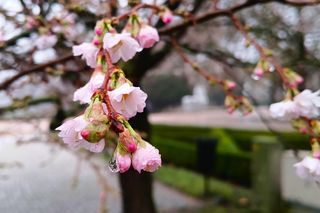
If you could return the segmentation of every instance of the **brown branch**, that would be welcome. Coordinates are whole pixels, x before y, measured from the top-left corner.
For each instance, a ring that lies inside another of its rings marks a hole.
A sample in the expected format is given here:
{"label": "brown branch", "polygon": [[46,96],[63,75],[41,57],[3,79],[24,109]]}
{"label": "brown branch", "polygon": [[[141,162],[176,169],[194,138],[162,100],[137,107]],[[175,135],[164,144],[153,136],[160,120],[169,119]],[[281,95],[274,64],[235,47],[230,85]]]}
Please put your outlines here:
{"label": "brown branch", "polygon": [[159,7],[155,5],[143,3],[139,4],[134,7],[129,11],[113,19],[115,20],[119,20],[119,21],[124,19],[131,15],[132,14],[140,9],[147,8],[157,11],[160,11],[160,7]]}
{"label": "brown branch", "polygon": [[267,55],[266,50],[263,46],[258,43],[255,39],[250,36],[248,31],[246,30],[244,25],[241,22],[234,14],[230,14],[230,17],[232,21],[235,26],[243,35],[248,42],[254,46],[259,53],[261,58],[266,61],[267,61],[275,67],[275,69],[278,73],[286,87],[289,88],[291,87],[290,84],[284,74],[284,69],[281,64],[274,59],[274,57]]}
{"label": "brown branch", "polygon": [[55,60],[48,62],[44,64],[37,65],[25,70],[23,70],[18,73],[12,77],[6,80],[2,83],[0,85],[0,90],[4,90],[6,89],[13,83],[20,78],[26,75],[27,75],[38,72],[42,72],[46,71],[44,69],[47,67],[54,65],[58,63],[61,63],[71,59],[74,57],[72,53],[69,53]]}
{"label": "brown branch", "polygon": [[172,44],[174,48],[179,55],[183,60],[184,62],[188,64],[198,73],[205,78],[205,79],[211,83],[221,83],[222,81],[215,76],[211,74],[207,71],[201,68],[195,63],[190,60],[186,54],[185,54],[180,46],[176,40],[177,39],[172,39]]}
{"label": "brown branch", "polygon": [[252,6],[260,4],[264,4],[273,2],[277,2],[283,4],[294,6],[308,6],[313,5],[320,4],[319,0],[312,1],[312,0],[299,1],[277,0],[267,0],[263,1],[253,0],[249,0],[245,2],[227,9],[213,10],[211,10],[191,19],[186,19],[172,26],[169,26],[159,29],[159,34],[162,35],[166,35],[171,34],[182,29],[187,28],[197,23],[197,24],[202,23],[208,21],[217,17],[225,16],[229,16],[229,15],[237,12],[243,9],[248,8]]}

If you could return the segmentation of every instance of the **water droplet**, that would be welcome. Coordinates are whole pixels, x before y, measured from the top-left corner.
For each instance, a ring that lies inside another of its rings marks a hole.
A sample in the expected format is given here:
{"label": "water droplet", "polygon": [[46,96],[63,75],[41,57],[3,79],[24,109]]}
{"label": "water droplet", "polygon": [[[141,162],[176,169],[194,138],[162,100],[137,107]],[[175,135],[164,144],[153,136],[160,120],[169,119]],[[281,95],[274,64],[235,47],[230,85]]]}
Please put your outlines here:
{"label": "water droplet", "polygon": [[116,159],[115,160],[113,156],[112,158],[109,162],[108,166],[110,170],[110,171],[116,173],[114,172],[119,172],[119,169],[117,164]]}
{"label": "water droplet", "polygon": [[269,65],[269,72],[274,72],[275,71],[275,67],[273,65]]}
{"label": "water droplet", "polygon": [[258,81],[256,80],[260,80],[260,77],[254,74],[252,74],[251,77],[252,79]]}

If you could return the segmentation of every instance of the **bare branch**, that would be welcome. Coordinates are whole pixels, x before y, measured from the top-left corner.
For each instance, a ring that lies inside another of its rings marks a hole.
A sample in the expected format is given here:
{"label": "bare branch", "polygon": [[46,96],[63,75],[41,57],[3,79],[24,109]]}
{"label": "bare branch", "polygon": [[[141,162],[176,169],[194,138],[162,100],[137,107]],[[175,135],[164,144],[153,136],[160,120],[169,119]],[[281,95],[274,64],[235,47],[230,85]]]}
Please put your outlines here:
{"label": "bare branch", "polygon": [[26,75],[37,72],[41,72],[45,71],[44,68],[51,66],[58,63],[62,63],[63,62],[71,59],[74,57],[72,53],[69,53],[53,61],[43,64],[34,66],[29,69],[23,70],[12,77],[6,80],[1,84],[0,85],[0,90],[3,90],[8,88],[13,82]]}
{"label": "bare branch", "polygon": [[185,28],[187,28],[195,24],[196,23],[197,24],[202,23],[208,21],[217,17],[226,16],[230,16],[228,15],[233,14],[243,9],[248,8],[252,6],[260,4],[264,4],[273,2],[277,2],[283,4],[294,6],[308,6],[313,5],[320,4],[320,0],[307,0],[303,1],[293,0],[292,1],[286,0],[267,0],[263,1],[253,0],[249,0],[243,3],[227,9],[215,10],[211,10],[200,15],[199,16],[186,19],[179,23],[175,25],[166,27],[159,29],[159,33],[162,35],[167,35]]}

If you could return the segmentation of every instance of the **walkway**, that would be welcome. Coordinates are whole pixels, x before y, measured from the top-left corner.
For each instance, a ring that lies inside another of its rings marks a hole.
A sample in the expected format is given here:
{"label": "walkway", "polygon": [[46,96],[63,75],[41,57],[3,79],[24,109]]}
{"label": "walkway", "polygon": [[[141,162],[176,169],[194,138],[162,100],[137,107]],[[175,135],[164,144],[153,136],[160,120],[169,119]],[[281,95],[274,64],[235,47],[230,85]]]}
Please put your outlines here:
{"label": "walkway", "polygon": [[[38,123],[38,121],[30,122],[6,122],[0,121],[0,213],[55,213],[59,212],[64,213],[90,213],[97,212],[99,207],[99,195],[100,191],[96,175],[88,164],[83,163],[80,171],[78,183],[74,184],[74,178],[77,165],[77,159],[73,154],[68,151],[64,151],[56,146],[46,144],[44,135],[34,128],[33,123]],[[154,195],[157,208],[163,211],[178,209],[184,207],[199,207],[202,202],[170,188],[155,181],[154,191]],[[110,172],[105,168],[101,173],[111,189],[107,195],[107,207],[110,213],[121,213],[121,198],[119,185],[117,175]],[[106,163],[98,158],[93,161],[104,168]],[[46,121],[41,121],[40,126],[44,131],[47,125]],[[32,143],[22,142],[18,145],[14,142],[17,140],[29,141]],[[33,143],[36,141],[44,141],[43,143]]]}

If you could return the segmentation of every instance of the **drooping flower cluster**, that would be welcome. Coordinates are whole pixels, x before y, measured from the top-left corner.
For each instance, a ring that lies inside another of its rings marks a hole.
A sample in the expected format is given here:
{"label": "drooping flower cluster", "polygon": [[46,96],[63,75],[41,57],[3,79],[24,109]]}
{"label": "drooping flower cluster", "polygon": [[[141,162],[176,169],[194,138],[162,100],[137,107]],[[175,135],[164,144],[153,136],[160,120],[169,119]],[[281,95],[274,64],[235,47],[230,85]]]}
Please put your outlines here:
{"label": "drooping flower cluster", "polygon": [[128,120],[138,113],[143,111],[146,105],[147,95],[138,87],[133,86],[131,82],[125,77],[124,73],[116,64],[121,59],[126,62],[131,59],[144,48],[151,48],[160,39],[157,30],[143,22],[137,15],[132,15],[129,19],[127,26],[125,26],[122,33],[119,33],[113,28],[111,20],[105,19],[98,21],[95,30],[95,37],[90,43],[86,42],[73,47],[73,55],[80,56],[85,60],[87,65],[95,69],[88,83],[82,87],[75,91],[73,100],[78,101],[82,104],[89,104],[84,114],[67,121],[56,129],[60,131],[59,135],[67,145],[75,149],[82,147],[93,152],[102,152],[107,142],[108,131],[112,131],[119,135],[119,139],[109,166],[112,171],[126,172],[132,164],[133,168],[139,172],[143,171],[154,172],[161,164],[161,157],[158,150],[148,142],[144,141],[141,137],[130,125]]}
{"label": "drooping flower cluster", "polygon": [[305,157],[302,161],[294,165],[297,174],[300,178],[305,179],[320,181],[320,151],[318,139],[320,138],[320,123],[317,119],[320,115],[320,91],[314,92],[308,89],[299,93],[295,90],[291,90],[288,94],[297,93],[293,98],[289,96],[286,100],[276,103],[272,104],[270,107],[270,112],[272,117],[283,120],[291,120],[293,125],[300,133],[305,134],[309,134],[312,147],[313,157],[309,156]]}

